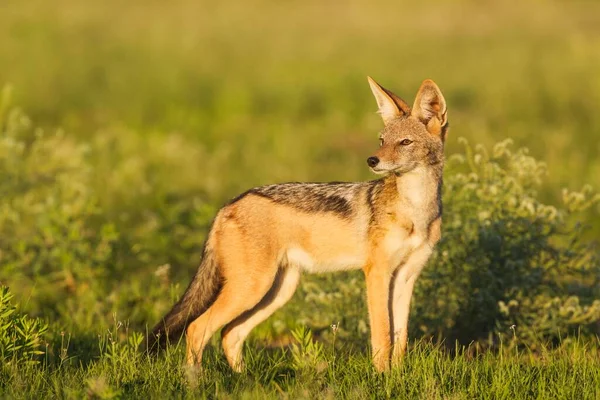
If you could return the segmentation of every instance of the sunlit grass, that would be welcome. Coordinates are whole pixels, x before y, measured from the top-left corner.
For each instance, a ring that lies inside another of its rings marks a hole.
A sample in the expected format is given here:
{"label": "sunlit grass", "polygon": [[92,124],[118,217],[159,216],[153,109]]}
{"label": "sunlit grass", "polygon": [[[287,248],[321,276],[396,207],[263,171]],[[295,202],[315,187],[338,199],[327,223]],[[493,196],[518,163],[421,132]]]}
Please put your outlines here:
{"label": "sunlit grass", "polygon": [[203,369],[184,367],[182,346],[173,347],[158,357],[135,351],[134,342],[102,334],[99,340],[101,356],[83,363],[76,355],[62,362],[18,368],[10,366],[4,368],[5,385],[0,386],[0,394],[13,398],[68,397],[117,398],[163,398],[167,397],[204,398],[224,397],[239,398],[413,398],[417,399],[476,398],[498,399],[503,398],[535,398],[554,399],[563,398],[596,399],[600,385],[600,362],[597,344],[585,344],[577,340],[565,343],[557,349],[532,351],[506,345],[493,352],[478,353],[475,348],[457,346],[452,353],[441,346],[423,342],[412,343],[408,355],[401,366],[386,374],[376,373],[367,354],[346,349],[343,345],[319,344],[321,351],[315,355],[310,341],[303,346],[291,348],[263,348],[260,343],[250,342],[245,351],[247,368],[241,375],[231,371],[219,347],[211,347],[205,352]]}

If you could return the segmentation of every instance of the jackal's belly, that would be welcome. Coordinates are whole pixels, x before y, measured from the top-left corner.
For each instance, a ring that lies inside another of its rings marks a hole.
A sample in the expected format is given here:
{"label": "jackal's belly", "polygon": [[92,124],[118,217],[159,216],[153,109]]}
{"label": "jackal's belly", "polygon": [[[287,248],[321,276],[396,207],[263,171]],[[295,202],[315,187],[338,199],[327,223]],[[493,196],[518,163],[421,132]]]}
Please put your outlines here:
{"label": "jackal's belly", "polygon": [[294,246],[287,249],[285,254],[287,262],[300,268],[310,273],[333,272],[361,268],[364,264],[366,258],[357,251],[338,254],[319,254],[319,252],[310,252],[298,246]]}

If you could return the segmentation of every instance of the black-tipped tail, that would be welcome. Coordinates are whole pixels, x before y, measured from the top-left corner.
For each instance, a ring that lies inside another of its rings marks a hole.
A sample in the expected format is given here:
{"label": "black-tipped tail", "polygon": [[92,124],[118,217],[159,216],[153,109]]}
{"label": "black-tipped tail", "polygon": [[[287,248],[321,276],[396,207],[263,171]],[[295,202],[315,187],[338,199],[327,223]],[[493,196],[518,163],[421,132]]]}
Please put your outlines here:
{"label": "black-tipped tail", "polygon": [[212,253],[206,244],[203,254],[202,262],[190,284],[180,299],[173,307],[152,330],[147,339],[147,349],[151,351],[157,351],[165,348],[166,344],[180,339],[188,326],[192,322],[209,308],[215,300],[218,295],[222,285],[221,278],[216,261]]}

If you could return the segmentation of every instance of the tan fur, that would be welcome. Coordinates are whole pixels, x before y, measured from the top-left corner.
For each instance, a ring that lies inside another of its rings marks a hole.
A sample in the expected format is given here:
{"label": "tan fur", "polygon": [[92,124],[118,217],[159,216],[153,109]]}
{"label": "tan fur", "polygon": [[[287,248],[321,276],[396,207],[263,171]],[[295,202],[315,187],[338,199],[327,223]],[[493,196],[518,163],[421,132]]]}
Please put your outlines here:
{"label": "tan fur", "polygon": [[376,154],[378,164],[371,169],[386,176],[378,181],[350,184],[285,184],[252,189],[221,209],[215,219],[207,244],[207,250],[214,259],[221,285],[213,303],[187,327],[187,359],[190,364],[200,364],[203,349],[211,336],[224,326],[222,343],[229,363],[236,372],[243,368],[242,345],[251,330],[289,300],[297,287],[301,272],[330,272],[348,269],[363,269],[366,278],[373,361],[377,370],[383,371],[400,361],[406,350],[408,316],[414,283],[441,236],[441,200],[440,195],[443,161],[443,139],[441,135],[447,121],[445,100],[434,82],[424,81],[412,110],[398,97],[369,78],[369,82],[377,100],[385,125],[381,138],[383,144]]}

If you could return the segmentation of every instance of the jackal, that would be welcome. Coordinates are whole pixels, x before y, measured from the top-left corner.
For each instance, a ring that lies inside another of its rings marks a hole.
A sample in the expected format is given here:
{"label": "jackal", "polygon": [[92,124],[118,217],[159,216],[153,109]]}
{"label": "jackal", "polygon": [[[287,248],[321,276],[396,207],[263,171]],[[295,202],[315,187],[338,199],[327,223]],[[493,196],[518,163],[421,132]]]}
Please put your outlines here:
{"label": "jackal", "polygon": [[443,149],[448,125],[446,103],[440,90],[432,80],[425,80],[418,91],[413,107],[369,77],[368,81],[385,125],[379,136],[379,149],[366,161],[371,170],[384,177],[375,181],[352,183],[286,183],[253,188],[232,200],[217,213],[203,250],[202,262],[183,296],[153,330],[148,344],[152,347],[180,337],[185,331],[187,364],[199,364],[207,341],[222,327],[222,345],[229,364],[236,372],[243,369],[242,346],[250,331],[290,300],[298,284],[302,272],[327,272],[363,268],[366,280],[373,362],[377,370],[383,371],[400,362],[406,350],[409,309],[415,282],[441,236]]}

